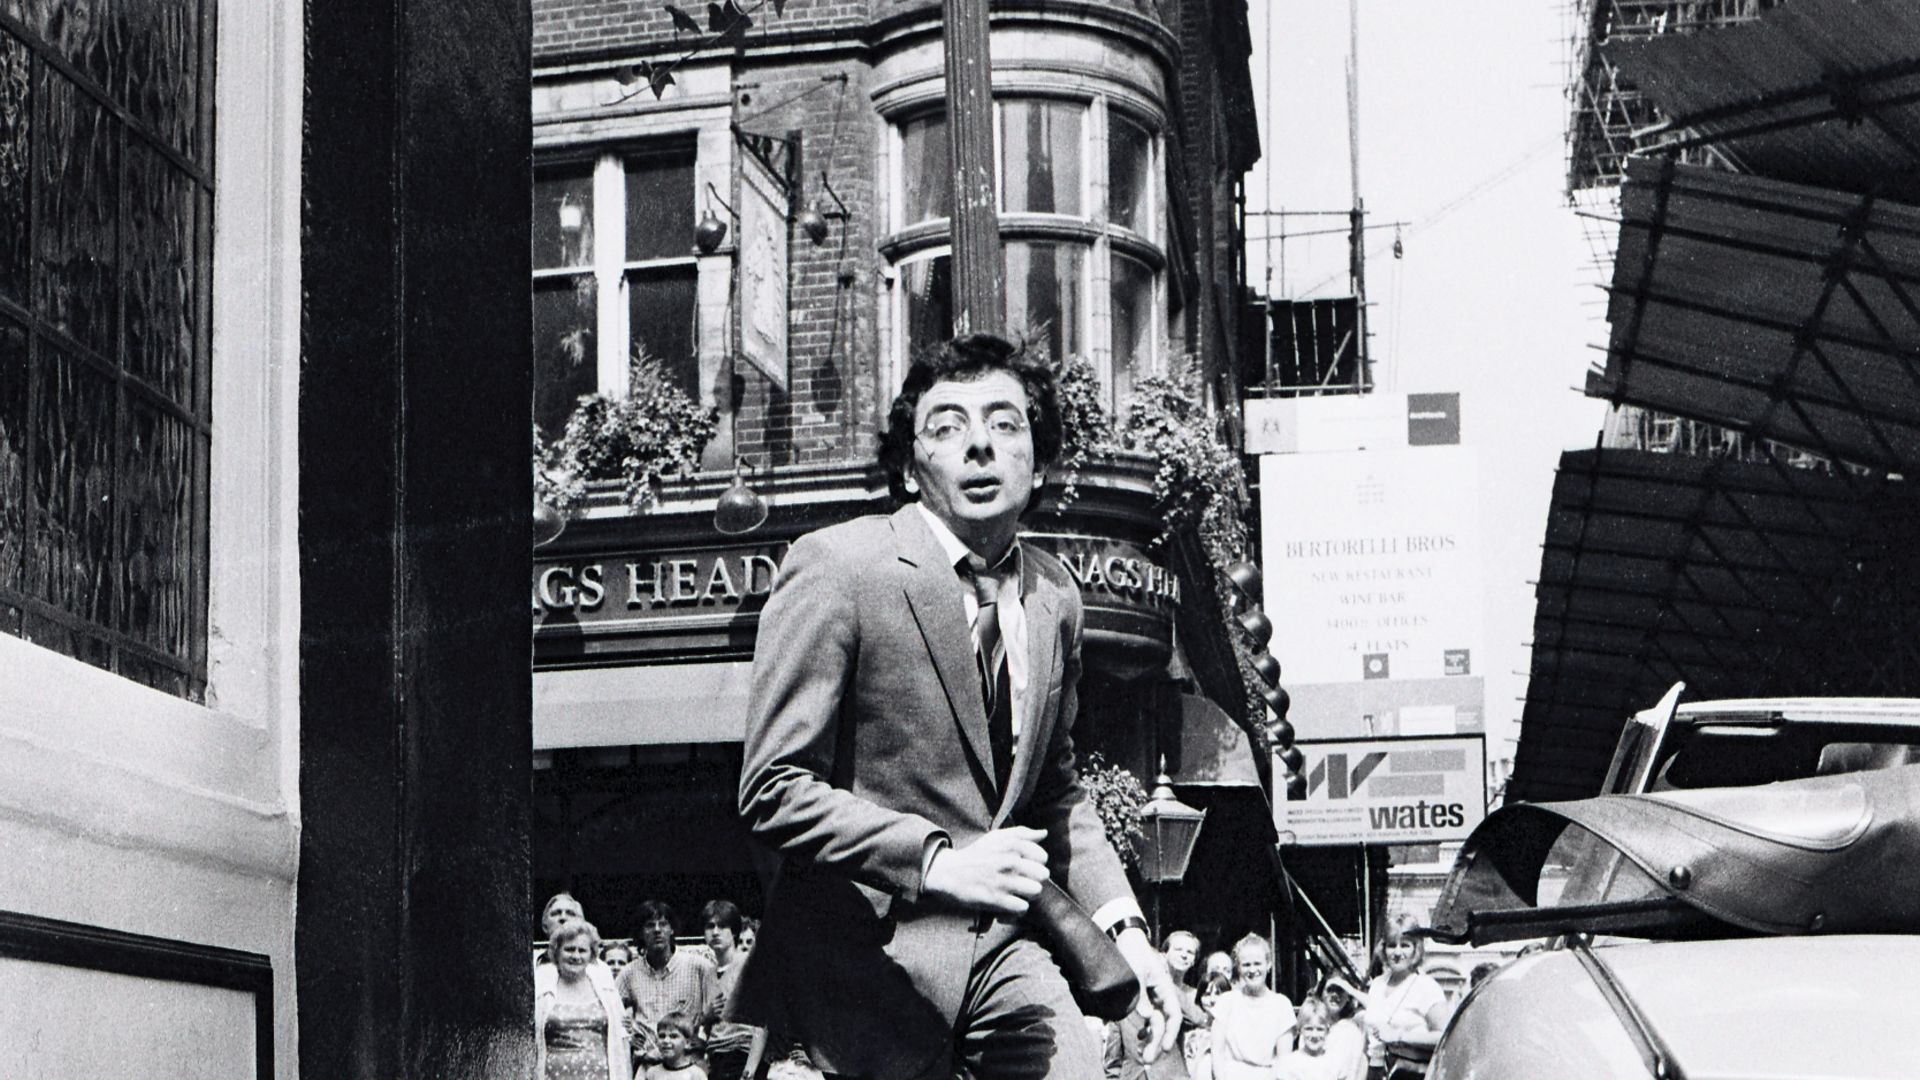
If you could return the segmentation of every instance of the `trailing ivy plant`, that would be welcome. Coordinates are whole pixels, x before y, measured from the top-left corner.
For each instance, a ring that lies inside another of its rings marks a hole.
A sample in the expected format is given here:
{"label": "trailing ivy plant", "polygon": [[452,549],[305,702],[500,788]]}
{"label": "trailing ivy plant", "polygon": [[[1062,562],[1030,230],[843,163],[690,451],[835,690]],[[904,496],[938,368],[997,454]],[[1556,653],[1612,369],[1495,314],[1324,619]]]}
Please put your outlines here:
{"label": "trailing ivy plant", "polygon": [[718,410],[703,406],[673,383],[663,363],[636,348],[630,363],[628,393],[622,398],[597,393],[581,396],[561,435],[543,448],[536,431],[535,491],[562,513],[571,512],[584,497],[586,484],[593,481],[622,481],[624,499],[631,508],[641,511],[656,501],[661,483],[668,478],[696,474],[702,452],[717,430]]}
{"label": "trailing ivy plant", "polygon": [[1204,381],[1195,357],[1177,360],[1169,372],[1145,377],[1135,382],[1117,435],[1122,446],[1147,456],[1156,463],[1155,490],[1157,508],[1164,522],[1164,536],[1190,527],[1196,534],[1209,561],[1218,567],[1244,556],[1247,540],[1245,517],[1249,498],[1240,456],[1224,439],[1218,420],[1207,412]]}
{"label": "trailing ivy plant", "polygon": [[[1058,460],[1062,482],[1061,505],[1070,505],[1076,496],[1079,471],[1097,461],[1108,460],[1121,448],[1113,418],[1105,404],[1105,391],[1091,362],[1077,355],[1070,354],[1058,360],[1047,359],[1046,364],[1054,371],[1057,397],[1063,426],[1062,449]],[[1028,345],[1030,350],[1039,351],[1040,346]]]}
{"label": "trailing ivy plant", "polygon": [[[1166,372],[1137,380],[1123,405],[1123,417],[1117,424],[1104,405],[1104,392],[1091,362],[1075,355],[1050,364],[1055,371],[1065,432],[1061,463],[1065,467],[1062,503],[1072,502],[1079,469],[1125,450],[1141,454],[1154,462],[1156,510],[1163,523],[1161,542],[1191,528],[1216,575],[1215,588],[1223,620],[1231,624],[1233,590],[1224,580],[1223,567],[1247,556],[1247,488],[1241,458],[1226,441],[1217,420],[1207,412],[1204,381],[1196,357],[1182,357]],[[1266,706],[1259,693],[1265,686],[1251,666],[1251,654],[1236,634],[1236,656],[1246,694],[1248,716],[1260,716]]]}
{"label": "trailing ivy plant", "polygon": [[1087,799],[1094,807],[1103,825],[1107,839],[1127,867],[1137,867],[1139,858],[1138,846],[1145,839],[1140,814],[1149,797],[1140,780],[1126,768],[1109,762],[1097,751],[1086,755],[1079,764],[1078,777]]}

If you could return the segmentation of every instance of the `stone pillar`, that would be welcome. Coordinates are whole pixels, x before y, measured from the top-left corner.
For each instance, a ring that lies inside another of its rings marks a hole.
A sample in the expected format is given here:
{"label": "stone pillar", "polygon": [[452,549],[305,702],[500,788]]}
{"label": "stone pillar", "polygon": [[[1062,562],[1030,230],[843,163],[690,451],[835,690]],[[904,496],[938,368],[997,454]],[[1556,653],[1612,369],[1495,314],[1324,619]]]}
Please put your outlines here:
{"label": "stone pillar", "polygon": [[531,562],[530,15],[525,0],[372,0],[308,6],[301,268],[304,294],[299,456],[301,589],[299,790],[302,821],[295,935],[301,1076],[339,1078],[525,1077],[532,1074],[529,861],[531,687],[526,591]]}

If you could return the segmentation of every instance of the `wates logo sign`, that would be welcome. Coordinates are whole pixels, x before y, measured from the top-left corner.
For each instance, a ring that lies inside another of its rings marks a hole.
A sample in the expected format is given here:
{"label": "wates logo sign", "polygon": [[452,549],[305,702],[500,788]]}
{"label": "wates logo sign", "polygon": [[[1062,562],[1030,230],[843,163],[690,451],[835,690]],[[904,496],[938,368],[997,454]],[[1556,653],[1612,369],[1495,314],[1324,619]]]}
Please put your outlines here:
{"label": "wates logo sign", "polygon": [[[1315,799],[1324,787],[1328,801],[1371,797],[1363,788],[1378,769],[1396,754],[1381,751],[1367,753],[1354,760],[1344,753],[1329,753],[1311,768],[1308,778],[1308,799]],[[1424,798],[1413,802],[1387,802],[1367,808],[1371,827],[1375,830],[1457,828],[1465,823],[1465,806],[1457,802],[1430,801]],[[1430,770],[1418,768],[1391,770],[1396,778],[1412,778],[1429,774]],[[1432,760],[1427,753],[1407,755],[1420,766]],[[1444,773],[1432,773],[1437,781]]]}

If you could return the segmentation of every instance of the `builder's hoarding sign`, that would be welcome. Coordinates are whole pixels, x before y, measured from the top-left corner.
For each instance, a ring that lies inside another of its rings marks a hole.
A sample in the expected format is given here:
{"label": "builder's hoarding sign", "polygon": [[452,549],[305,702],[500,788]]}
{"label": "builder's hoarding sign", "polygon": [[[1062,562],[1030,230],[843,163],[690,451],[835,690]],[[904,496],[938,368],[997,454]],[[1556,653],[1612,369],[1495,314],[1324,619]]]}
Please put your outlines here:
{"label": "builder's hoarding sign", "polygon": [[1443,445],[1414,448],[1263,456],[1261,463],[1266,607],[1277,625],[1271,652],[1282,662],[1289,685],[1472,676],[1482,634],[1478,482],[1473,449]]}
{"label": "builder's hoarding sign", "polygon": [[[1464,839],[1486,815],[1486,772],[1484,738],[1478,734],[1297,742],[1305,757],[1306,799],[1288,802],[1280,792],[1274,796],[1275,824],[1282,841],[1308,846],[1429,843]],[[1285,771],[1277,759],[1274,768],[1276,783]]]}

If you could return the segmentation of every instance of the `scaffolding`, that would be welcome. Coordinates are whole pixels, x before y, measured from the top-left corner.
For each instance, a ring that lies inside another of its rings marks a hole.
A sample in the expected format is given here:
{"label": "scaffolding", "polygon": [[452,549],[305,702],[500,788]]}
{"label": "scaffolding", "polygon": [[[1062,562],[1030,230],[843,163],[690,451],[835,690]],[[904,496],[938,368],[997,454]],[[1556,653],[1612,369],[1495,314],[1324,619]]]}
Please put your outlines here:
{"label": "scaffolding", "polygon": [[1710,29],[1753,21],[1782,0],[1571,0],[1570,16],[1568,96],[1572,111],[1568,132],[1568,194],[1599,188],[1618,188],[1627,156],[1635,149],[1634,134],[1665,119],[1649,99],[1616,69],[1603,48],[1611,42]]}

